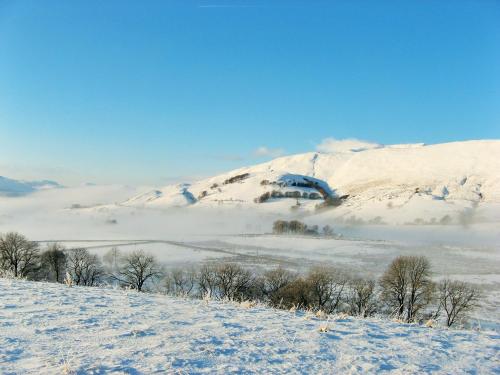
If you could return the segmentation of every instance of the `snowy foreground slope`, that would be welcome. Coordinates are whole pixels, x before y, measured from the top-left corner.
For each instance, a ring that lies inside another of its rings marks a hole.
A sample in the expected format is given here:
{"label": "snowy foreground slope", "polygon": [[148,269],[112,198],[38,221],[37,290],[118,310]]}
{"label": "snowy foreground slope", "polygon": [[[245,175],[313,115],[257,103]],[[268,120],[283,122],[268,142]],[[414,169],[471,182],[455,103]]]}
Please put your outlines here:
{"label": "snowy foreground slope", "polygon": [[[76,287],[70,288],[62,285],[0,279],[0,373],[133,373],[284,373],[445,373],[450,374],[473,373],[481,374],[500,373],[500,335],[485,332],[442,330],[384,321],[341,318],[325,321],[303,314],[235,304],[185,300],[126,291]],[[328,332],[320,332],[320,327],[328,325]]]}

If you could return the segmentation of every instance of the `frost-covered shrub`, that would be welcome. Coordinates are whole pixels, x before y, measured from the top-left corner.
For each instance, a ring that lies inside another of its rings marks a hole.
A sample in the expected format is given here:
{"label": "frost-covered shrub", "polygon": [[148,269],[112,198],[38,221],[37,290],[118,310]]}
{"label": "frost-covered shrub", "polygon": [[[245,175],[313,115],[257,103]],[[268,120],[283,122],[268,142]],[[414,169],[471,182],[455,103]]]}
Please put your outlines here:
{"label": "frost-covered shrub", "polygon": [[306,309],[309,307],[311,299],[310,286],[304,278],[300,277],[295,279],[282,288],[279,294],[280,298],[280,302],[279,306],[285,309]]}
{"label": "frost-covered shrub", "polygon": [[267,271],[263,274],[260,280],[260,286],[264,297],[268,303],[272,306],[276,307],[280,306],[284,297],[283,292],[285,289],[287,287],[298,278],[298,275],[292,272],[281,267],[275,268],[277,269]]}

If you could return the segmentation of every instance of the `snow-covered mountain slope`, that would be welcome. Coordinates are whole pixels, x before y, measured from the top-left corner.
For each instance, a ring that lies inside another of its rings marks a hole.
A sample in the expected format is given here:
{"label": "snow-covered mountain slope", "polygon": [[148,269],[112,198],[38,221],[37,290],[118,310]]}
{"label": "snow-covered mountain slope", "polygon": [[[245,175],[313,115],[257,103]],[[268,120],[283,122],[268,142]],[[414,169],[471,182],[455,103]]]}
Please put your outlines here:
{"label": "snow-covered mountain slope", "polygon": [[9,196],[19,196],[29,194],[36,191],[45,189],[58,188],[63,187],[56,182],[48,180],[34,181],[23,181],[12,179],[6,177],[0,176],[0,195]]}
{"label": "snow-covered mountain slope", "polygon": [[309,373],[318,374],[347,373],[351,374],[390,373],[418,374],[425,373],[456,374],[476,373],[480,374],[499,373],[499,337],[497,333],[435,329],[372,319],[366,320],[342,317],[319,319],[310,315],[241,304],[181,299],[131,291],[78,287],[69,288],[60,284],[38,283],[0,278],[0,374],[109,373],[147,374],[152,373],[268,373]]}
{"label": "snow-covered mountain slope", "polygon": [[242,168],[188,185],[168,186],[128,200],[122,205],[137,207],[153,207],[157,208],[179,206],[245,205],[276,211],[294,209],[305,212],[318,212],[318,208],[335,207],[335,216],[340,217],[358,216],[372,218],[380,215],[410,221],[409,212],[424,222],[437,223],[441,220],[448,221],[447,214],[454,222],[459,220],[458,214],[468,209],[475,211],[480,206],[489,210],[489,216],[500,211],[500,140],[458,142],[433,145],[414,144],[389,146],[331,153],[308,153],[283,157],[259,165]]}
{"label": "snow-covered mountain slope", "polygon": [[121,204],[125,206],[145,206],[158,207],[162,208],[183,206],[196,203],[196,199],[189,190],[189,184],[180,184],[178,185],[168,186],[160,190],[154,190],[143,193],[129,199]]}

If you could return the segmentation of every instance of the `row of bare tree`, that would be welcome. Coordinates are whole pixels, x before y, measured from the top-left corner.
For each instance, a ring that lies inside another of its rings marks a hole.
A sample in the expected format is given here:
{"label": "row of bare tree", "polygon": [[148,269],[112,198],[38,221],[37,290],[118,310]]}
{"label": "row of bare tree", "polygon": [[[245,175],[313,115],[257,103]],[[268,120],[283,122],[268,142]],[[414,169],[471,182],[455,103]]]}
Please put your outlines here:
{"label": "row of bare tree", "polygon": [[2,274],[22,278],[58,282],[68,282],[75,285],[94,286],[106,283],[115,282],[123,286],[141,291],[147,282],[163,275],[162,267],[152,255],[147,254],[141,250],[122,255],[117,249],[113,249],[104,256],[103,260],[96,254],[92,254],[85,248],[66,249],[58,243],[52,243],[42,252],[38,243],[29,240],[21,234],[13,232],[0,236],[0,270]]}
{"label": "row of bare tree", "polygon": [[217,299],[262,301],[274,307],[288,309],[292,308],[309,309],[326,313],[343,312],[357,316],[368,317],[377,313],[391,316],[407,322],[412,322],[435,319],[444,314],[447,326],[451,326],[459,321],[464,322],[466,317],[477,305],[480,297],[478,289],[466,283],[446,279],[438,283],[432,281],[429,261],[425,257],[399,256],[391,263],[378,282],[372,279],[354,278],[341,270],[331,267],[313,267],[305,276],[280,267],[257,275],[237,264],[229,263],[204,265],[200,268],[176,269],[169,272],[165,278],[166,291],[170,294],[202,298],[206,296]]}
{"label": "row of bare tree", "polygon": [[477,289],[464,282],[447,280],[436,283],[431,280],[431,264],[425,257],[401,256],[393,260],[379,280],[355,278],[343,271],[332,267],[314,267],[303,275],[280,267],[260,273],[253,272],[235,263],[205,264],[197,268],[174,269],[167,272],[154,256],[141,250],[123,254],[115,247],[101,258],[83,248],[67,249],[56,243],[50,245],[42,252],[37,243],[29,241],[22,235],[12,232],[0,237],[0,273],[18,277],[87,286],[111,283],[141,291],[161,288],[170,294],[201,298],[208,297],[215,299],[241,301],[260,301],[274,307],[288,309],[292,308],[309,309],[326,313],[342,312],[365,317],[376,314],[385,314],[409,322],[419,321],[444,315],[448,326],[464,321],[468,313],[477,306],[480,296]]}

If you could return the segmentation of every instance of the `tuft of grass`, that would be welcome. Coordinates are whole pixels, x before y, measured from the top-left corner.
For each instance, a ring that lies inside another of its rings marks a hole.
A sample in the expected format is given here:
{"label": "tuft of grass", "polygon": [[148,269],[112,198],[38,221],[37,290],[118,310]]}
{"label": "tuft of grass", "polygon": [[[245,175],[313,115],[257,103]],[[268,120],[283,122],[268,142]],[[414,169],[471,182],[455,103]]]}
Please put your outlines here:
{"label": "tuft of grass", "polygon": [[70,364],[68,362],[64,361],[61,367],[61,373],[64,375],[70,375],[75,373],[71,368]]}
{"label": "tuft of grass", "polygon": [[252,308],[256,306],[257,304],[257,302],[248,300],[249,301],[244,301],[240,302],[240,306],[244,308]]}
{"label": "tuft of grass", "polygon": [[320,310],[318,310],[315,314],[316,317],[321,319],[326,317],[327,315],[324,311]]}
{"label": "tuft of grass", "polygon": [[325,325],[321,325],[319,329],[319,332],[324,333],[329,331],[329,328],[327,324],[323,324]]}
{"label": "tuft of grass", "polygon": [[71,375],[76,374],[76,372],[71,364],[71,363],[73,359],[73,355],[71,351],[67,351],[61,348],[60,350],[62,354],[61,357],[62,357],[61,364],[61,373],[64,375]]}
{"label": "tuft of grass", "polygon": [[73,281],[71,276],[69,272],[66,272],[66,273],[65,277],[64,282],[68,287],[72,287],[73,285]]}

